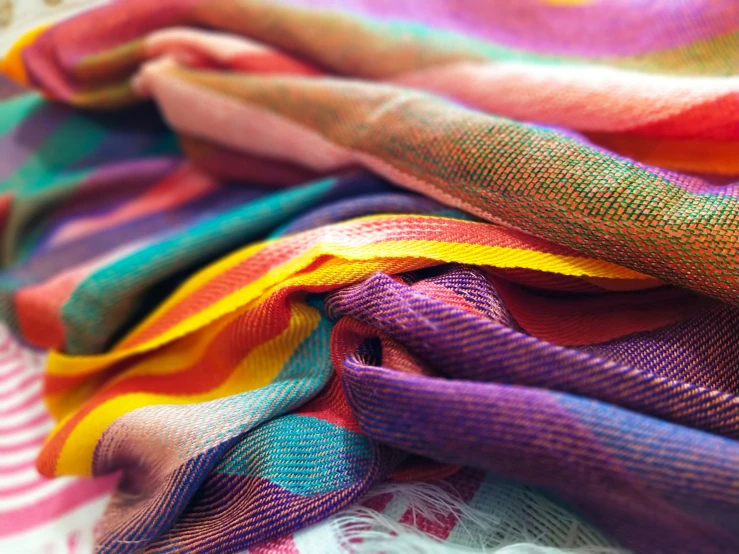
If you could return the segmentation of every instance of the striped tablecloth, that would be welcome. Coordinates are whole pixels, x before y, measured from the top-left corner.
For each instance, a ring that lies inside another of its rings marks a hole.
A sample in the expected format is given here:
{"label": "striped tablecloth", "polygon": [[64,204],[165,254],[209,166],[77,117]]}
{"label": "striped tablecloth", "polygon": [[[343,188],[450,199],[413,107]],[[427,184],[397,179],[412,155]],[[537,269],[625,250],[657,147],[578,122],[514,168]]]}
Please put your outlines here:
{"label": "striped tablecloth", "polygon": [[41,396],[41,380],[44,357],[20,346],[5,328],[0,328],[0,552],[9,553],[42,552],[46,554],[80,554],[91,551],[93,526],[103,511],[110,492],[115,483],[115,477],[90,480],[68,478],[49,480],[40,476],[35,467],[35,458],[52,422],[44,407]]}

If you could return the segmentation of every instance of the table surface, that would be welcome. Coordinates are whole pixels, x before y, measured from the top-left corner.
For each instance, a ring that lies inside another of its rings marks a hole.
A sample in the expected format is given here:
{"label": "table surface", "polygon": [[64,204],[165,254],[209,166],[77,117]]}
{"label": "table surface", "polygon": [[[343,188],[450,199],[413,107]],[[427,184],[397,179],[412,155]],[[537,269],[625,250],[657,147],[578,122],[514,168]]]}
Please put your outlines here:
{"label": "table surface", "polygon": [[5,52],[19,36],[38,25],[68,17],[78,12],[98,4],[103,3],[107,0],[0,0],[0,54]]}

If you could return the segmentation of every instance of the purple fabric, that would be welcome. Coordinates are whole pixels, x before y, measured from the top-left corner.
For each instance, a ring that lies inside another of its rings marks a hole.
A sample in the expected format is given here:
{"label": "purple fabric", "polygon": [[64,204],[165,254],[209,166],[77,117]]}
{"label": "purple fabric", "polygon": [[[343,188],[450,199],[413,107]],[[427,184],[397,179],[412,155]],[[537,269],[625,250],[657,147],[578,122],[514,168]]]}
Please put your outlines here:
{"label": "purple fabric", "polygon": [[[664,329],[635,335],[599,346],[574,349],[554,345],[520,332],[506,324],[510,316],[504,313],[493,319],[484,318],[431,298],[383,274],[379,274],[359,285],[342,290],[331,296],[327,306],[333,317],[348,316],[370,325],[408,347],[411,352],[430,363],[443,374],[456,379],[491,381],[539,387],[586,396],[684,424],[739,438],[739,399],[727,384],[737,380],[732,363],[739,356],[739,341],[732,332],[739,324],[739,311],[730,307],[721,307],[703,316]],[[719,365],[700,344],[706,341],[706,335],[696,335],[696,329],[706,328],[706,319],[714,322],[715,335],[723,346]],[[456,274],[459,280],[485,280],[481,274]],[[678,345],[693,351],[691,356],[683,356]]]}
{"label": "purple fabric", "polygon": [[[739,342],[734,331],[739,323],[739,310],[726,306],[707,307],[705,312],[666,327],[587,347],[564,348],[520,332],[485,275],[473,269],[455,267],[439,274],[394,278],[379,273],[362,283],[331,294],[326,303],[330,317],[364,324],[367,340],[344,360],[343,381],[347,398],[365,433],[382,443],[437,460],[489,470],[539,486],[565,499],[628,547],[643,553],[727,553],[739,544],[739,442],[739,399],[736,395],[735,361],[739,355]],[[431,374],[410,374],[406,368],[383,365],[395,343],[432,369]],[[464,299],[475,310],[464,309],[443,298],[450,293]]]}

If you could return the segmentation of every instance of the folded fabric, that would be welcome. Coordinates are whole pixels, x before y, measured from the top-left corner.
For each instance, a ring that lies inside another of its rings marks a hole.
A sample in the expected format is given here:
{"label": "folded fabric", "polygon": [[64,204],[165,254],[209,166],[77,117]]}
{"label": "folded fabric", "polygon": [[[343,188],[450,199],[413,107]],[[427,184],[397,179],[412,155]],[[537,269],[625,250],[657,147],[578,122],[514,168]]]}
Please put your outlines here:
{"label": "folded fabric", "polygon": [[[289,552],[296,554],[340,554],[348,551],[347,545],[357,536],[364,540],[363,549],[380,548],[384,551],[403,552],[411,548],[437,549],[443,547],[437,541],[473,548],[492,540],[513,544],[534,539],[540,544],[561,544],[573,547],[602,546],[604,553],[609,542],[585,522],[530,489],[479,471],[465,470],[433,484],[395,483],[373,489],[361,504],[300,532],[265,543],[251,550],[254,554],[275,554]],[[66,478],[50,481],[41,477],[34,469],[34,459],[51,424],[40,397],[43,356],[19,345],[4,327],[0,326],[0,395],[2,399],[0,435],[0,552],[67,552],[79,554],[92,552],[94,531],[117,480],[117,474],[95,479]],[[515,546],[531,554],[561,554],[529,543]],[[373,532],[368,541],[368,528]]]}
{"label": "folded fabric", "polygon": [[[295,163],[321,172],[359,163],[398,183],[483,217],[734,303],[739,285],[731,262],[739,247],[734,194],[705,194],[715,189],[704,180],[634,163],[591,146],[583,139],[487,116],[487,112],[585,131],[634,134],[659,139],[736,143],[736,81],[729,61],[737,42],[723,23],[693,42],[691,48],[650,49],[635,56],[589,56],[583,43],[580,56],[525,54],[487,42],[412,25],[361,19],[353,14],[257,0],[212,3],[199,0],[171,0],[165,4],[131,0],[115,3],[47,30],[23,50],[24,64],[13,58],[6,64],[54,97],[84,106],[118,106],[152,94],[170,122],[179,132],[253,155]],[[528,1],[529,36],[537,32],[536,17],[545,17],[549,8]],[[244,36],[221,37],[195,30],[178,32],[176,25],[206,26]],[[453,98],[479,111],[467,110],[443,99],[409,91],[408,85]],[[191,68],[163,63],[140,67],[150,57],[167,57]],[[686,12],[679,11],[657,26],[669,30]],[[716,18],[712,2],[690,2]],[[362,83],[319,76],[323,73],[362,78]],[[488,20],[493,31],[502,22],[491,12]],[[238,72],[262,73],[273,78],[239,76]],[[396,83],[404,87],[371,84],[367,79]],[[593,11],[580,8],[575,22]],[[568,164],[552,163],[552,159],[568,159]],[[510,75],[512,63],[521,75]],[[621,6],[633,16],[634,7]]]}
{"label": "folded fabric", "polygon": [[[286,536],[353,505],[379,482],[443,478],[466,465],[535,486],[577,511],[626,547],[645,554],[720,553],[739,551],[739,403],[735,361],[739,352],[739,216],[736,185],[738,132],[737,13],[731,2],[455,2],[196,0],[121,0],[24,38],[3,63],[4,71],[67,107],[23,95],[2,103],[0,223],[4,229],[1,316],[27,341],[50,349],[44,395],[58,423],[37,460],[45,476],[123,474],[103,522],[97,545],[99,552],[235,552]],[[151,100],[179,139],[161,125]]]}
{"label": "folded fabric", "polygon": [[388,184],[368,174],[354,173],[316,180],[290,189],[273,188],[308,178],[307,172],[270,172],[256,167],[260,185],[246,185],[217,179],[181,159],[172,136],[146,110],[119,117],[95,117],[74,112],[66,107],[48,104],[35,95],[21,95],[0,104],[0,116],[6,126],[3,137],[3,255],[7,269],[0,277],[0,314],[32,345],[84,354],[102,350],[119,335],[126,323],[151,307],[151,299],[160,297],[194,268],[258,237],[320,202],[334,203],[362,194],[365,213],[373,212],[366,202],[374,202],[378,212],[453,214],[453,210],[413,195],[392,193]]}

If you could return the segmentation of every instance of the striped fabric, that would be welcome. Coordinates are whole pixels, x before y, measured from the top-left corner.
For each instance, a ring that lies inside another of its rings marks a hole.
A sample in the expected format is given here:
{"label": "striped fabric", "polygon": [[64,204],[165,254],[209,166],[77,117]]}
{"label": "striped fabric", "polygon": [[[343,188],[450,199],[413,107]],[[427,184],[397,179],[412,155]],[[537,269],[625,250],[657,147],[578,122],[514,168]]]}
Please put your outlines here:
{"label": "striped fabric", "polygon": [[19,334],[36,347],[62,349],[74,354],[101,351],[119,336],[126,323],[145,311],[162,295],[194,268],[263,235],[319,202],[348,199],[360,189],[372,195],[378,211],[450,213],[454,211],[412,195],[392,195],[388,185],[369,175],[349,174],[314,180],[289,189],[274,187],[305,179],[308,172],[253,166],[253,177],[262,184],[246,187],[239,183],[218,180],[182,159],[173,136],[147,110],[113,117],[76,113],[66,107],[44,103],[38,95],[22,94],[0,104],[3,158],[1,163],[0,220],[4,230],[2,253],[8,270],[0,276],[0,315]]}
{"label": "striped fabric", "polygon": [[537,488],[634,552],[650,554],[725,554],[739,551],[739,262],[737,186],[739,12],[730,1],[413,1],[121,0],[22,38],[3,62],[4,72],[47,97],[10,91],[0,107],[0,223],[3,227],[0,315],[25,342],[50,350],[44,381],[45,402],[58,423],[42,447],[36,466],[45,477],[122,475],[95,538],[98,552],[237,552],[287,544],[284,539],[355,506],[381,485],[448,479],[471,468]]}
{"label": "striped fabric", "polygon": [[[291,536],[286,536],[248,550],[253,554],[311,554],[319,551],[325,554],[352,553],[352,533],[374,524],[377,541],[399,541],[390,534],[397,531],[392,524],[414,528],[438,540],[452,541],[461,545],[474,546],[499,538],[512,543],[530,538],[533,528],[541,544],[558,543],[567,546],[607,546],[608,542],[584,522],[529,489],[477,471],[459,472],[439,483],[445,488],[434,489],[409,483],[372,490],[357,508]],[[17,553],[84,554],[93,551],[94,531],[118,477],[114,475],[93,480],[66,478],[50,481],[37,474],[33,462],[52,423],[41,400],[42,356],[18,344],[4,328],[0,328],[0,381],[3,417],[0,432],[0,551]],[[436,497],[436,506],[418,502]],[[444,505],[444,491],[455,493]],[[387,527],[386,536],[377,526],[378,520]],[[480,515],[490,516],[479,520]]]}
{"label": "striped fabric", "polygon": [[[142,96],[154,96],[172,127],[212,144],[208,157],[224,156],[219,147],[286,161],[324,172],[359,163],[400,184],[477,215],[737,304],[738,281],[729,261],[739,250],[734,189],[716,195],[711,181],[640,164],[594,147],[586,136],[558,133],[487,116],[486,112],[584,132],[606,133],[606,142],[615,147],[623,134],[639,137],[632,145],[679,141],[684,153],[696,144],[696,159],[715,142],[730,159],[736,159],[736,80],[731,75],[738,42],[730,27],[736,12],[729,3],[694,0],[679,8],[651,11],[643,23],[658,26],[638,51],[622,52],[614,45],[590,50],[578,40],[567,49],[553,35],[551,48],[543,55],[533,38],[508,46],[420,24],[448,9],[450,26],[465,27],[460,8],[443,1],[430,11],[411,2],[395,11],[383,2],[348,2],[346,10],[384,11],[384,18],[365,22],[356,15],[259,0],[211,3],[200,0],[170,0],[166,4],[127,0],[64,23],[40,35],[24,52],[25,64],[12,54],[5,65],[10,73],[33,82],[52,96],[77,105],[107,107],[129,104]],[[601,2],[566,10],[527,0],[516,25],[506,25],[508,31],[528,25],[524,36],[533,37],[551,10],[571,16],[570,28],[585,21],[602,33],[607,19],[588,20]],[[701,9],[701,23],[678,46],[659,36],[676,30]],[[497,28],[517,15],[514,7],[506,19],[484,9],[476,15],[494,37],[505,33]],[[625,22],[643,12],[627,3],[612,2],[611,15]],[[692,159],[688,169],[720,174],[725,163],[709,158],[704,166]],[[186,24],[207,26],[245,37],[179,28]],[[570,164],[548,164],[551,156],[571,160]],[[412,17],[419,25],[398,24],[396,19]],[[148,59],[165,57],[169,62],[144,64]],[[333,77],[338,76],[364,78],[363,83]],[[516,160],[527,158],[525,172]],[[507,191],[515,186],[518,193],[514,199]],[[120,14],[126,13],[126,25],[119,24]]]}
{"label": "striped fabric", "polygon": [[0,333],[0,551],[17,553],[42,552],[49,554],[84,554],[93,548],[93,525],[102,514],[117,476],[105,477],[93,480],[72,478],[49,480],[38,474],[34,462],[44,438],[53,425],[41,400],[43,356],[21,347],[3,326]]}

